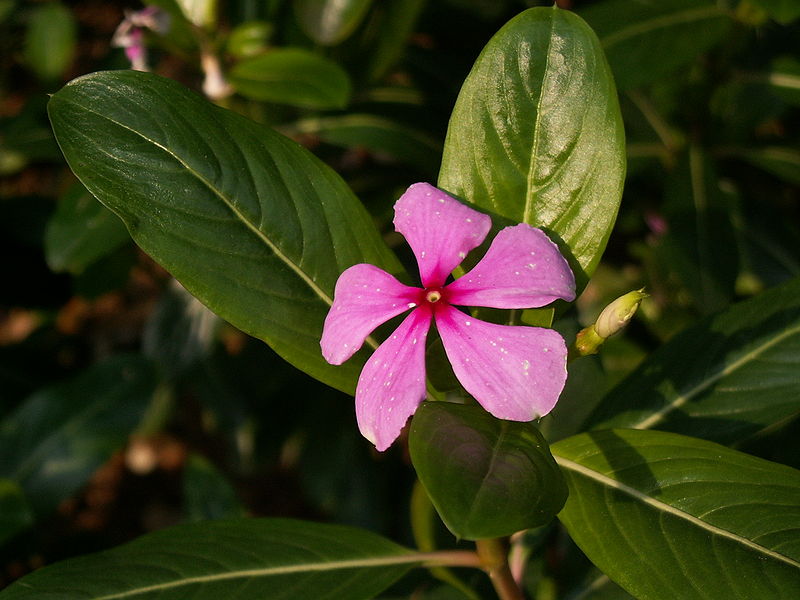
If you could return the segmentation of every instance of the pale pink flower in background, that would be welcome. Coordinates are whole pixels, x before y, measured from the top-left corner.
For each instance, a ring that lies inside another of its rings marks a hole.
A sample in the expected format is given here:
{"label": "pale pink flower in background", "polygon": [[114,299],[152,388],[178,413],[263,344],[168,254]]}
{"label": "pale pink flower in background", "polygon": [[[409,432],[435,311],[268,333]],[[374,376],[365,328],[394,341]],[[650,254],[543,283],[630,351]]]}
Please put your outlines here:
{"label": "pale pink flower in background", "polygon": [[419,265],[422,288],[406,286],[375,265],[357,264],[344,271],[337,281],[333,304],[326,318],[321,343],[322,354],[330,364],[341,364],[352,356],[376,327],[411,308],[411,312],[369,358],[360,375],[356,391],[356,414],[361,433],[381,451],[390,446],[426,395],[425,349],[428,330],[434,320],[447,356],[460,383],[489,413],[502,420],[529,421],[547,414],[554,407],[566,381],[566,348],[563,338],[551,329],[523,326],[504,326],[478,320],[453,305],[516,309],[542,307],[560,298],[571,302],[575,296],[575,281],[571,270],[555,244],[543,232],[524,223],[500,230],[483,258],[465,275],[447,284],[448,277],[469,252],[481,244],[490,230],[492,220],[427,183],[413,184],[395,204],[394,226],[410,244]]}
{"label": "pale pink flower in background", "polygon": [[125,10],[125,17],[116,30],[111,41],[111,46],[123,48],[128,59],[131,63],[131,69],[142,71],[149,71],[147,48],[145,44],[144,31],[149,30],[159,34],[164,34],[169,30],[170,24],[169,14],[154,6],[149,6],[138,11]]}

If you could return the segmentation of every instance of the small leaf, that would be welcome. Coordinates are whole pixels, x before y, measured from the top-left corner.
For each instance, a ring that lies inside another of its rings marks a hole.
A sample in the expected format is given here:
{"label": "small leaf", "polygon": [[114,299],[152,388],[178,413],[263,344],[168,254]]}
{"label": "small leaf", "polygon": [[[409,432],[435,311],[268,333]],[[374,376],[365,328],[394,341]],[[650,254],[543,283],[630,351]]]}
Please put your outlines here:
{"label": "small leaf", "polygon": [[317,43],[327,46],[335,45],[343,41],[350,36],[363,19],[371,5],[372,0],[294,0],[293,4],[296,17],[303,31]]}
{"label": "small leaf", "polygon": [[[778,59],[773,63],[772,68],[766,76],[766,80],[776,93],[785,101],[796,106],[800,104],[800,61],[792,57],[786,56]],[[800,8],[800,2],[796,5]]]}
{"label": "small leaf", "polygon": [[65,600],[111,600],[134,597],[138,600],[190,598],[194,600],[255,600],[272,599],[357,600],[373,598],[421,560],[415,554],[375,534],[354,528],[278,519],[242,519],[187,524],[155,532],[112,550],[65,561],[41,569],[21,579],[0,593],[0,600],[40,600],[46,598]]}
{"label": "small leaf", "polygon": [[566,498],[564,482],[544,440],[533,424],[498,420],[478,407],[442,402],[425,402],[417,411],[412,421],[409,444],[413,464],[442,520],[457,537],[467,539],[493,538],[509,535],[517,531],[545,524],[561,509]]}
{"label": "small leaf", "polygon": [[397,161],[413,165],[426,172],[434,173],[441,158],[441,144],[425,132],[376,115],[352,113],[348,115],[305,119],[295,124],[299,131],[316,135],[325,142],[343,147],[362,147],[374,152],[389,155]]}
{"label": "small leaf", "polygon": [[720,41],[729,29],[730,20],[714,0],[662,0],[652,2],[641,0],[606,0],[581,11],[581,15],[596,32],[613,71],[618,88],[625,90],[657,81],[676,69],[697,59],[700,54]]}
{"label": "small leaf", "polygon": [[335,368],[324,361],[318,345],[338,275],[353,263],[368,262],[395,273],[402,269],[379,235],[369,215],[339,176],[306,150],[268,128],[214,106],[173,81],[146,73],[119,71],[92,74],[74,81],[51,97],[49,108],[55,134],[70,166],[87,188],[125,222],[135,241],[203,303],[233,325],[267,342],[286,360],[332,386],[352,393],[366,354]]}
{"label": "small leaf", "polygon": [[95,199],[83,185],[76,183],[62,197],[55,212],[48,222],[44,240],[45,255],[49,267],[55,271],[68,271],[74,274],[79,274],[100,258],[106,256],[131,238],[121,220]]}
{"label": "small leaf", "polygon": [[749,0],[750,4],[754,5],[762,9],[774,20],[782,24],[789,24],[800,17],[800,4],[794,0]]}
{"label": "small leaf", "polygon": [[528,223],[554,234],[576,274],[580,289],[597,266],[614,222],[621,197],[625,168],[624,132],[613,79],[595,34],[576,14],[555,8],[530,8],[507,23],[487,44],[462,87],[450,121],[438,186],[480,207],[515,221]]}
{"label": "small leaf", "polygon": [[348,75],[340,66],[328,59],[303,48],[287,48],[274,49],[261,55],[237,63],[229,73],[230,82],[239,93],[251,99],[285,104],[312,109],[343,109],[349,102],[351,88]]}
{"label": "small leaf", "polygon": [[676,336],[654,353],[632,374],[605,397],[589,421],[594,428],[626,427],[640,429],[657,428],[726,443],[738,442],[784,420],[800,409],[800,278],[796,278],[699,323]]}
{"label": "small leaf", "polygon": [[184,506],[187,520],[192,521],[232,518],[245,516],[245,511],[237,497],[235,491],[220,471],[202,456],[195,454],[190,456],[184,468],[183,483]]}
{"label": "small leaf", "polygon": [[0,546],[21,531],[33,524],[34,516],[18,484],[8,479],[0,479]]}
{"label": "small leaf", "polygon": [[70,66],[75,52],[77,35],[75,19],[71,11],[59,2],[49,2],[33,8],[26,33],[25,42],[25,57],[28,64],[34,71],[38,77],[44,80],[55,80]]}
{"label": "small leaf", "polygon": [[793,599],[800,588],[800,510],[800,471],[743,454],[712,443],[668,433],[651,431],[615,430],[581,434],[554,444],[552,450],[569,483],[570,495],[559,517],[585,554],[612,579],[637,598],[648,600],[707,599],[711,589],[715,598],[748,600],[752,598]]}
{"label": "small leaf", "polygon": [[0,423],[0,476],[18,482],[34,509],[41,514],[49,512],[86,482],[95,470],[123,445],[142,418],[151,398],[155,385],[154,371],[150,363],[138,356],[118,356],[94,366],[72,380],[36,392]]}
{"label": "small leaf", "polygon": [[737,156],[791,184],[800,185],[800,150],[789,147],[773,147],[749,148],[738,153]]}
{"label": "small leaf", "polygon": [[370,81],[379,81],[396,62],[401,58],[420,15],[426,4],[426,0],[383,0],[376,5],[374,13],[377,17],[369,22],[371,28],[375,22],[379,23],[375,43],[375,48],[370,53],[367,70]]}

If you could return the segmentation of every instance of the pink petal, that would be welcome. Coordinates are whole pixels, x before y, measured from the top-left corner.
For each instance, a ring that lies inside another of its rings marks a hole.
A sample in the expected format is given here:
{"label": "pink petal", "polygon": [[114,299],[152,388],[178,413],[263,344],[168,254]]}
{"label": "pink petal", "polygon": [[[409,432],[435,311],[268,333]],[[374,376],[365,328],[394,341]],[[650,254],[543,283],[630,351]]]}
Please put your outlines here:
{"label": "pink petal", "polygon": [[476,266],[466,274],[447,286],[448,300],[451,304],[512,309],[541,307],[559,298],[569,301],[575,299],[575,280],[566,260],[560,253],[557,246],[540,230],[525,224],[520,224],[500,231],[493,241],[488,251]]}
{"label": "pink petal", "polygon": [[355,396],[357,421],[362,434],[381,451],[389,447],[398,436],[408,419],[426,396],[425,367],[425,343],[431,320],[431,311],[426,305],[413,311],[387,340],[383,342],[366,363],[359,378]]}
{"label": "pink petal", "polygon": [[376,266],[365,264],[357,264],[344,271],[336,283],[334,301],[326,318],[320,343],[323,356],[331,364],[338,365],[350,358],[361,346],[366,338],[377,326],[415,306],[414,300],[419,293],[419,289],[403,285],[392,276]]}
{"label": "pink petal", "polygon": [[394,223],[396,230],[405,236],[417,259],[424,288],[443,286],[448,276],[470,251],[482,243],[491,227],[491,220],[488,216],[471,209],[440,190],[426,183],[412,184],[396,203]]}
{"label": "pink petal", "polygon": [[517,421],[529,421],[547,414],[555,405],[566,381],[566,346],[560,335],[553,330],[534,327],[496,325],[479,320],[449,306],[442,306],[436,313],[436,324],[446,352],[457,378],[468,392],[491,414],[501,419]]}

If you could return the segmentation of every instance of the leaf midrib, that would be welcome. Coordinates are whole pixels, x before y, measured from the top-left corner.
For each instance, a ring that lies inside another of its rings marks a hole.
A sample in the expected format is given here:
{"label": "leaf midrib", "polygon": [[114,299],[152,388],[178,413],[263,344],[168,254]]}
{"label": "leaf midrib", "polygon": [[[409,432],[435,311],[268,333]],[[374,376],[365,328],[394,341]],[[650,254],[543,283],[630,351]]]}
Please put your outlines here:
{"label": "leaf midrib", "polygon": [[721,11],[714,5],[690,9],[656,17],[636,23],[618,30],[611,34],[600,38],[601,46],[606,50],[615,45],[638,35],[642,35],[664,27],[697,21],[722,15]]}
{"label": "leaf midrib", "polygon": [[332,561],[314,562],[308,563],[232,571],[207,575],[191,577],[136,588],[120,592],[95,597],[91,600],[114,600],[196,584],[204,584],[237,579],[260,577],[271,577],[310,572],[317,572],[364,568],[375,568],[389,566],[422,563],[429,559],[430,555],[422,553],[392,555],[391,556]]}
{"label": "leaf midrib", "polygon": [[718,535],[776,560],[787,564],[795,568],[800,568],[800,563],[792,558],[763,546],[747,538],[728,530],[711,524],[693,515],[652,497],[635,488],[558,454],[556,447],[551,447],[556,462],[562,467],[594,481],[608,488],[612,488],[658,511],[664,512],[681,519],[714,535]]}
{"label": "leaf midrib", "polygon": [[662,421],[668,414],[684,405],[696,396],[724,377],[729,375],[758,357],[772,347],[793,335],[800,333],[800,324],[792,328],[787,329],[750,351],[745,353],[736,360],[713,374],[683,394],[677,396],[665,406],[645,418],[638,423],[628,426],[634,429],[647,429]]}
{"label": "leaf midrib", "polygon": [[[300,266],[287,255],[281,251],[279,247],[272,242],[267,235],[251,222],[245,216],[225,194],[193,168],[181,157],[171,149],[128,125],[76,102],[70,102],[76,106],[140,137],[163,151],[175,160],[210,191],[221,200],[237,219],[253,233],[323,301],[330,306],[333,302],[329,295],[323,290],[302,270]],[[116,160],[115,156],[109,155]]]}

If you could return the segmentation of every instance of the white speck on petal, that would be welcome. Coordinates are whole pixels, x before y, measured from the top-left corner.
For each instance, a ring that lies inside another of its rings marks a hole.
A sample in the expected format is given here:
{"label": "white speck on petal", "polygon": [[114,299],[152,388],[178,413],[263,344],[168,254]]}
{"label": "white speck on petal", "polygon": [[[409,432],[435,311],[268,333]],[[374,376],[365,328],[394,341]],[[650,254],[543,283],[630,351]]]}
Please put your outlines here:
{"label": "white speck on petal", "polygon": [[438,202],[441,203],[445,203],[445,199],[441,197],[439,199],[438,197]]}
{"label": "white speck on petal", "polygon": [[527,360],[523,360],[522,364],[524,372],[525,371],[527,371],[530,367],[530,362]]}
{"label": "white speck on petal", "polygon": [[459,258],[464,259],[466,257],[466,253],[462,251],[458,253]]}
{"label": "white speck on petal", "polygon": [[471,325],[471,321],[467,320],[464,322],[465,326],[469,326]]}
{"label": "white speck on petal", "polygon": [[472,219],[470,218],[466,218],[466,222],[469,223],[473,222],[472,221]]}
{"label": "white speck on petal", "polygon": [[528,263],[528,265],[527,266],[532,269],[534,269],[536,268],[536,264],[534,263]]}
{"label": "white speck on petal", "polygon": [[415,345],[416,344],[418,340],[417,338],[413,338],[412,343],[412,345]]}
{"label": "white speck on petal", "polygon": [[426,254],[425,250],[424,252],[423,250],[420,255],[420,258],[423,259],[425,258]]}
{"label": "white speck on petal", "polygon": [[412,302],[409,302],[407,306],[409,307],[407,308],[413,308],[417,306],[416,303]]}

